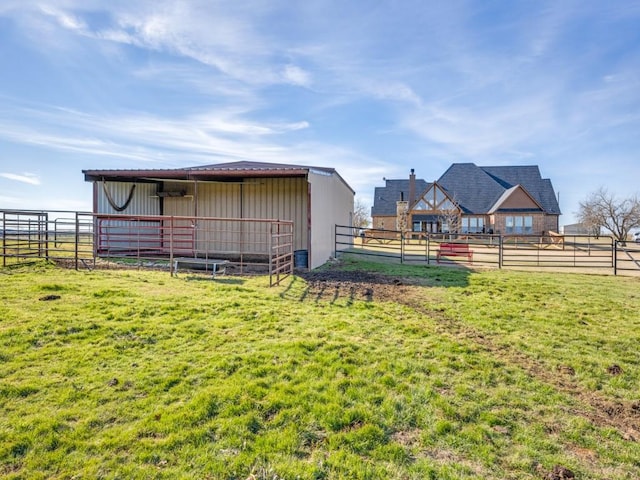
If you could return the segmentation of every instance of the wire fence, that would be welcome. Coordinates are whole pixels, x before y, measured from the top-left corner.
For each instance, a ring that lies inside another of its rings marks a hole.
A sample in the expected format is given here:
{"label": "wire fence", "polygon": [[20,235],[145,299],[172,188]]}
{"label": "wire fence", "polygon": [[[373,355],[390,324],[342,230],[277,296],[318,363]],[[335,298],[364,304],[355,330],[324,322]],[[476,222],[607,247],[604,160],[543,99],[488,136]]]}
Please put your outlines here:
{"label": "wire fence", "polygon": [[377,229],[358,229],[354,227],[335,225],[335,248],[337,255],[350,254],[384,258],[406,264],[442,264],[497,268],[583,270],[597,273],[614,274],[640,274],[640,244],[629,242],[618,242],[607,236],[565,235],[556,234],[538,235],[438,234]]}

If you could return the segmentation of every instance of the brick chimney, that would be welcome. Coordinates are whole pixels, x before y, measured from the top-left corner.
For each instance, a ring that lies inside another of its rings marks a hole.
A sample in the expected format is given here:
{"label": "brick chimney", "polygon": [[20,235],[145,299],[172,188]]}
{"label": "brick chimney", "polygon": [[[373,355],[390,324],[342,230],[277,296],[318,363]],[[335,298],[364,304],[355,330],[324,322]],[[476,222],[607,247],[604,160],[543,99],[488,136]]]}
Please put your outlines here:
{"label": "brick chimney", "polygon": [[415,200],[416,192],[415,175],[413,167],[410,171],[409,182],[409,196],[408,200],[409,206],[411,206]]}

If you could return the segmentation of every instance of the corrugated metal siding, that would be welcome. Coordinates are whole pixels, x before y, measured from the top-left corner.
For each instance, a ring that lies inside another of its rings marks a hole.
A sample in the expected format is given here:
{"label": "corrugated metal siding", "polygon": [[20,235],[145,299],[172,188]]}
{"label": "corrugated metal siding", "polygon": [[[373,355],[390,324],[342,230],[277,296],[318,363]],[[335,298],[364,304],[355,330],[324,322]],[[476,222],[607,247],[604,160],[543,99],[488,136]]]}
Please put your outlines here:
{"label": "corrugated metal siding", "polygon": [[[193,187],[196,197],[198,217],[236,218],[240,217],[240,183],[204,183],[200,182]],[[199,221],[197,227],[197,252],[213,252],[217,251],[234,252],[240,252],[240,233],[235,221],[223,221],[209,222]]]}
{"label": "corrugated metal siding", "polygon": [[235,218],[240,217],[240,184],[234,183],[199,183],[195,189],[197,197],[197,214],[201,217],[212,217]]}
{"label": "corrugated metal siding", "polygon": [[[156,184],[142,183],[116,182],[103,182],[97,182],[97,213],[102,214],[146,215],[160,215],[160,200],[156,195],[157,188]],[[104,190],[107,189],[116,206],[124,206],[133,185],[136,185],[132,200],[125,210],[119,212],[110,205]]]}
{"label": "corrugated metal siding", "polygon": [[193,197],[168,197],[163,199],[164,204],[163,209],[165,216],[195,216],[195,202]]}
{"label": "corrugated metal siding", "polygon": [[[96,182],[97,200],[97,213],[113,215],[160,215],[160,202],[156,194],[157,188],[156,184],[123,182]],[[134,226],[130,222],[110,219],[106,221],[100,220],[97,227],[98,237],[98,251],[102,253],[116,254],[120,252],[125,253],[132,250],[141,249],[157,249],[161,247],[159,239],[160,222],[137,222]],[[116,206],[124,206],[129,196],[133,185],[135,185],[131,201],[123,211],[118,211],[111,206],[105,192],[106,188]]]}
{"label": "corrugated metal siding", "polygon": [[163,214],[166,216],[195,216],[196,212],[196,207],[194,195],[194,188],[193,183],[179,182],[165,182],[163,186],[163,191],[168,192],[185,192],[185,196],[181,197],[165,197],[162,199],[163,203]]}
{"label": "corrugated metal siding", "polygon": [[289,220],[294,222],[294,249],[307,249],[307,197],[308,185],[305,178],[267,178],[251,183],[243,184],[243,218],[250,218]]}
{"label": "corrugated metal siding", "polygon": [[[163,215],[168,217],[177,216],[191,217],[195,215],[195,199],[193,195],[193,184],[184,182],[165,182],[163,185],[163,191],[168,192],[185,192],[185,196],[181,197],[165,197],[162,199],[163,205]],[[165,232],[169,232],[169,227],[173,228],[172,246],[177,254],[189,256],[193,255],[196,248],[195,223],[190,219],[183,220],[166,220],[164,223]]]}
{"label": "corrugated metal siding", "polygon": [[[124,212],[118,212],[110,206],[100,182],[98,182],[98,212],[103,214],[160,215],[160,202],[164,216],[191,216],[221,218],[245,218],[290,220],[294,222],[294,249],[308,249],[307,217],[308,213],[308,184],[306,178],[266,178],[247,181],[243,183],[167,182],[161,187],[163,191],[186,191],[185,197],[165,197],[161,200],[156,194],[158,187],[154,184],[137,184],[132,201]],[[233,221],[200,221],[194,226],[190,220],[185,220],[184,225],[179,221],[173,223],[185,232],[192,228],[195,233],[193,249],[196,253],[222,251],[228,252],[267,253],[269,238],[269,225],[265,223],[244,223]],[[133,183],[117,182],[107,182],[106,187],[117,206],[125,203]],[[190,241],[186,232],[184,241],[180,241],[181,248],[189,249]],[[168,227],[168,219],[163,226]]]}

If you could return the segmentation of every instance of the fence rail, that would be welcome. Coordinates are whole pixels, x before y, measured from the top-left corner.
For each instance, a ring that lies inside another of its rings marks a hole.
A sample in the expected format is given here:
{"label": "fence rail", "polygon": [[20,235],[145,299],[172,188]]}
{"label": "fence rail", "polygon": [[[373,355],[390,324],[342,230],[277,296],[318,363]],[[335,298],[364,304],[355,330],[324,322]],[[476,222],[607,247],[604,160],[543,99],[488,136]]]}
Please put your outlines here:
{"label": "fence rail", "polygon": [[173,257],[224,258],[239,274],[268,271],[271,285],[277,284],[293,272],[293,222],[268,219],[251,219],[200,217],[109,215],[76,212],[0,210],[0,252],[3,266],[42,258],[78,268],[94,268],[98,265],[111,265],[150,266],[167,269],[173,274]]}
{"label": "fence rail", "polygon": [[335,225],[335,243],[336,255],[345,253],[386,258],[409,264],[454,264],[501,268],[524,268],[587,269],[598,273],[629,274],[640,274],[640,244],[617,242],[607,236],[559,235],[521,235],[453,234],[429,234],[422,232],[404,232],[393,230],[371,229],[358,229],[354,227]]}
{"label": "fence rail", "polygon": [[617,274],[627,272],[636,272],[640,270],[640,244],[629,242],[623,242],[615,241],[614,270]]}

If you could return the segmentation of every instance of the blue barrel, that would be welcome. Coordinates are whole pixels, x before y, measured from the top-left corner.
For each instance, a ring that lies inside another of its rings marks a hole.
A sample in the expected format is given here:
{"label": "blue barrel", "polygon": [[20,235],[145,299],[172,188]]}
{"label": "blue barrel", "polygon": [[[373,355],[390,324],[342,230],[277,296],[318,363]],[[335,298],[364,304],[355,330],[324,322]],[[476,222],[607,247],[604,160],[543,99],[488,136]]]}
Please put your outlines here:
{"label": "blue barrel", "polygon": [[294,252],[294,267],[304,268],[308,268],[308,251],[306,250],[297,250],[295,251]]}

